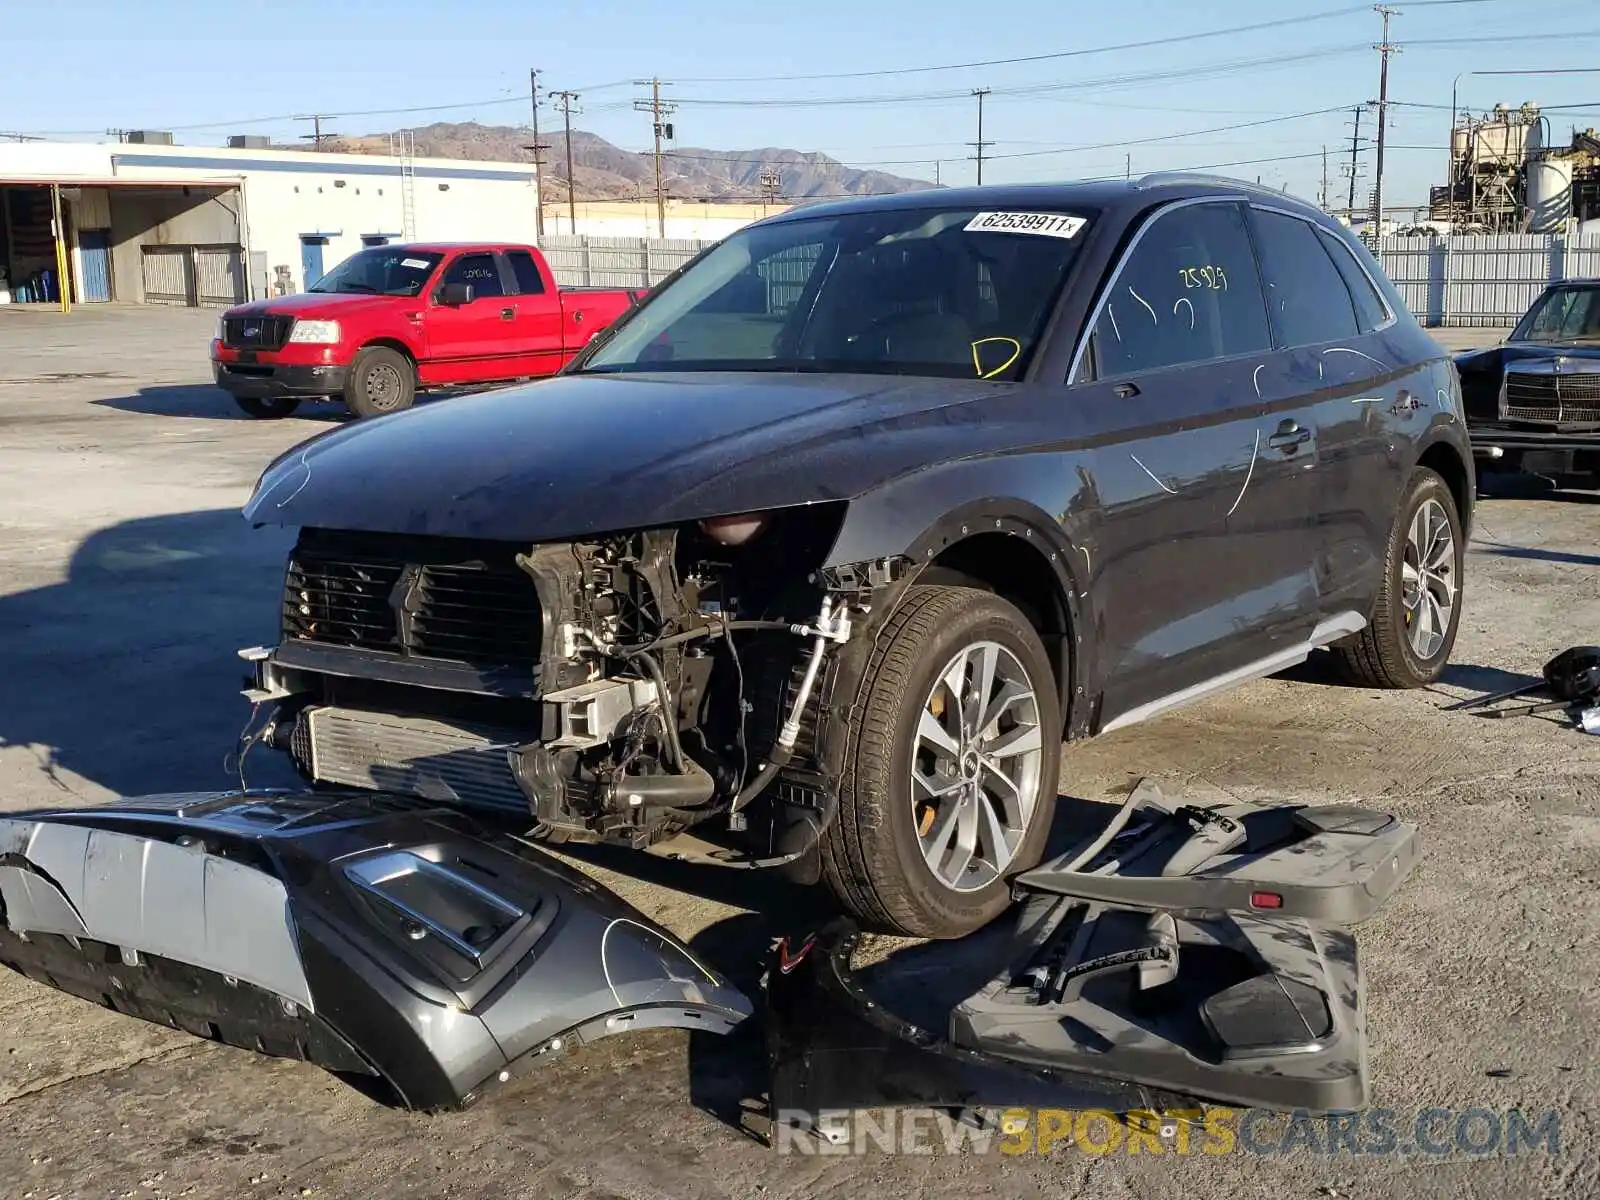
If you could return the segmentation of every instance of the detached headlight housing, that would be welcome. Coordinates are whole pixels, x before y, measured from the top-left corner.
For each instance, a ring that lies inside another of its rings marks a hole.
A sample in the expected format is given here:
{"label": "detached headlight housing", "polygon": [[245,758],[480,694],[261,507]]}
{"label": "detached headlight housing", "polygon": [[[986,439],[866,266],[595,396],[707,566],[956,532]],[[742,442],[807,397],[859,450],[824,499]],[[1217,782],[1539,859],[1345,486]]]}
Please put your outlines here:
{"label": "detached headlight housing", "polygon": [[341,332],[339,322],[332,320],[296,320],[288,340],[291,343],[329,345],[337,344],[340,340]]}
{"label": "detached headlight housing", "polygon": [[770,522],[771,513],[754,513],[722,516],[703,520],[698,523],[703,533],[715,541],[725,546],[738,546],[749,542],[762,532]]}

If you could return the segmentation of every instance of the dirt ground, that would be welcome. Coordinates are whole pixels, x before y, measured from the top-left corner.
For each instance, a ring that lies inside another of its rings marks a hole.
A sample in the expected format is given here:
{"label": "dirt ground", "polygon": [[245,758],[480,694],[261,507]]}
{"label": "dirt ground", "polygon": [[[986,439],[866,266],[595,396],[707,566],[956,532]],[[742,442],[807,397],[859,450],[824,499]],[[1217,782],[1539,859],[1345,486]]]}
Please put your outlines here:
{"label": "dirt ground", "polygon": [[[425,1118],[396,1110],[309,1066],[268,1060],[126,1019],[5,974],[0,983],[0,1197],[407,1196],[586,1198],[853,1196],[870,1192],[935,1197],[1524,1197],[1600,1195],[1594,1097],[1600,1094],[1600,741],[1553,720],[1484,721],[1440,710],[1453,698],[1526,680],[1557,650],[1600,638],[1600,496],[1522,490],[1483,499],[1468,564],[1461,636],[1444,686],[1386,695],[1332,684],[1319,663],[1067,751],[1061,791],[1082,802],[1114,802],[1146,774],[1171,791],[1376,804],[1422,826],[1425,861],[1362,935],[1376,1105],[1394,1112],[1402,1146],[1425,1109],[1557,1115],[1559,1144],[1519,1153],[1451,1144],[1411,1153],[1086,1153],[1065,1143],[1044,1154],[782,1155],[741,1135],[730,1113],[762,1086],[762,1056],[756,1032],[721,1040],[652,1033],[583,1049],[504,1098],[464,1115]],[[105,307],[68,315],[0,308],[0,809],[101,801],[111,795],[226,785],[223,760],[246,716],[236,648],[273,641],[284,535],[249,529],[237,512],[266,459],[339,418],[328,410],[277,423],[244,421],[210,384],[204,350],[214,313]],[[770,880],[631,857],[587,855],[585,865],[749,986],[771,929],[757,911],[793,913],[811,901]],[[1471,330],[1447,336],[1454,347],[1495,336]],[[264,768],[252,783],[286,782]]]}

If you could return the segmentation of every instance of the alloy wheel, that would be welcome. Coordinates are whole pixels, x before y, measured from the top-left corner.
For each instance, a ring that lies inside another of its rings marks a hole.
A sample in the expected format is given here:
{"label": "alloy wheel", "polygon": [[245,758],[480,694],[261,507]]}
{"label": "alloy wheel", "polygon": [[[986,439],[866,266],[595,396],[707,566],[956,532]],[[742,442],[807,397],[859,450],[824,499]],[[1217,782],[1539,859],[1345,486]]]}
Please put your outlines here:
{"label": "alloy wheel", "polygon": [[1045,755],[1034,684],[1017,656],[1001,644],[984,640],[965,647],[943,666],[924,700],[913,744],[911,768],[913,818],[921,852],[932,873],[945,886],[957,892],[977,891],[999,879],[1014,860],[1034,816]]}
{"label": "alloy wheel", "polygon": [[1403,606],[1406,637],[1414,653],[1425,662],[1440,653],[1449,633],[1458,590],[1455,539],[1449,519],[1438,499],[1428,498],[1418,508],[1409,527],[1402,565]]}

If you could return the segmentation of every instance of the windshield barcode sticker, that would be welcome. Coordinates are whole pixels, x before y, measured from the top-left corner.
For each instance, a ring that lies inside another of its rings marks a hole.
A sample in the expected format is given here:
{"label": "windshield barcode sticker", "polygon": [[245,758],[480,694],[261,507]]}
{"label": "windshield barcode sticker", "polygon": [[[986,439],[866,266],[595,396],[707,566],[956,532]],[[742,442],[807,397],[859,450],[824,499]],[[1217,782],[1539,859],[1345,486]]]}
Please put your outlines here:
{"label": "windshield barcode sticker", "polygon": [[1070,239],[1087,223],[1085,218],[1061,214],[1014,212],[983,212],[975,216],[964,228],[970,232],[1007,232],[1039,235]]}
{"label": "windshield barcode sticker", "polygon": [[401,261],[401,266],[405,268],[418,269],[425,269],[431,265],[427,260],[411,258],[406,258]]}

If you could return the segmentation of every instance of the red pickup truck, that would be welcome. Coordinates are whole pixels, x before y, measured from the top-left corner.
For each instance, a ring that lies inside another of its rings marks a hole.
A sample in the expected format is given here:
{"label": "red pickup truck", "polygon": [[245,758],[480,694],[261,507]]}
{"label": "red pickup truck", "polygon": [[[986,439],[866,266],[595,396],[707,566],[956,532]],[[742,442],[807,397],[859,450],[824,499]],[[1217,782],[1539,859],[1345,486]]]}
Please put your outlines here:
{"label": "red pickup truck", "polygon": [[360,418],[409,408],[418,390],[554,375],[599,331],[623,314],[644,290],[559,288],[540,250],[528,245],[416,243],[369,247],[345,259],[303,293],[237,306],[223,313],[211,349],[215,380],[252,417],[277,418],[290,415],[304,398],[338,397]]}

